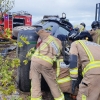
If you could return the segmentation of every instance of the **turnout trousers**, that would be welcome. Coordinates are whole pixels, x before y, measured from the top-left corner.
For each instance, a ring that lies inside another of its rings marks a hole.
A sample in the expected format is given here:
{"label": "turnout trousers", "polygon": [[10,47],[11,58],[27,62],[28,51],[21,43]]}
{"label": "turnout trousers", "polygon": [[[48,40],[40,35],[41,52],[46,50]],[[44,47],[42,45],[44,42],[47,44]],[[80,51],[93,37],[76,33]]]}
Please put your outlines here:
{"label": "turnout trousers", "polygon": [[81,82],[79,86],[79,91],[77,96],[77,100],[100,100],[100,75],[98,74],[94,75],[85,75]]}
{"label": "turnout trousers", "polygon": [[53,68],[51,66],[50,68],[42,65],[38,63],[31,61],[30,75],[31,83],[31,100],[42,100],[41,85],[41,74],[42,74],[45,80],[50,88],[52,94],[55,100],[64,100],[64,97],[59,88],[56,80],[56,74]]}

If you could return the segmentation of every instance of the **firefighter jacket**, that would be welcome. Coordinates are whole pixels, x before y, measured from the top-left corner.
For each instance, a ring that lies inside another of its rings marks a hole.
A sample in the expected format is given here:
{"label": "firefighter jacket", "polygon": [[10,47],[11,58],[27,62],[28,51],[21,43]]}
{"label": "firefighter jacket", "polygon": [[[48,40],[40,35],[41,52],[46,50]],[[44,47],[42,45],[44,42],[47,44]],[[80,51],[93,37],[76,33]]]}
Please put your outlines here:
{"label": "firefighter jacket", "polygon": [[93,30],[93,29],[88,32],[90,33],[92,37],[94,42],[100,44],[100,29]]}
{"label": "firefighter jacket", "polygon": [[77,78],[78,76],[78,69],[81,65],[82,67],[82,74],[84,78],[84,75],[96,74],[100,74],[100,52],[99,54],[100,49],[100,45],[97,44],[93,42],[91,42],[84,40],[79,40],[77,41],[76,41],[71,44],[70,53],[72,55],[76,55],[78,59],[77,67],[76,65],[74,68],[70,69],[70,76],[74,78]]}
{"label": "firefighter jacket", "polygon": [[[53,69],[54,68],[56,72],[56,78],[57,76],[56,80],[57,78],[57,82],[62,92],[66,92],[72,94],[71,87],[71,81],[72,83],[70,76],[69,65],[70,64],[66,65],[63,60],[63,56],[60,56],[57,60],[53,65]],[[74,94],[75,95],[77,95],[77,91],[78,93],[77,88]]]}
{"label": "firefighter jacket", "polygon": [[56,72],[57,82],[58,83],[60,88],[62,92],[66,92],[71,93],[71,82],[70,84],[71,80],[69,70],[69,65],[66,65],[63,60],[63,56],[60,56],[60,58],[58,58],[56,62],[55,62],[53,66]]}
{"label": "firefighter jacket", "polygon": [[57,58],[60,54],[62,48],[61,41],[58,39],[50,35],[50,33],[45,31],[46,30],[40,30],[37,34],[39,35],[42,41],[42,42],[38,48],[36,50],[31,59],[31,61],[34,61],[47,67],[49,67],[53,66],[53,62],[56,60],[56,56]]}

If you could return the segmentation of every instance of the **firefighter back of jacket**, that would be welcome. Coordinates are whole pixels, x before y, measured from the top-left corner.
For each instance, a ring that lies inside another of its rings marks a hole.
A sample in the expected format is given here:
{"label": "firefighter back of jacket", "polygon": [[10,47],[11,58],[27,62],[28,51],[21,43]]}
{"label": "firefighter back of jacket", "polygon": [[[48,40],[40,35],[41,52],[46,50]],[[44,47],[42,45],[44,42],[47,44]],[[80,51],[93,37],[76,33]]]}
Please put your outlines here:
{"label": "firefighter back of jacket", "polygon": [[39,32],[40,38],[45,36],[45,38],[42,38],[42,42],[33,55],[31,60],[39,63],[47,67],[51,67],[52,66],[54,61],[55,61],[57,56],[59,56],[62,48],[61,41],[58,39],[50,35],[51,34],[45,31],[46,30],[42,30]]}
{"label": "firefighter back of jacket", "polygon": [[[88,49],[89,52],[90,50],[90,55],[91,57],[88,56],[86,50],[85,52],[85,48],[83,48],[83,46],[78,42],[79,43],[74,42],[73,45],[74,48],[73,49],[74,51],[71,50],[71,52],[73,52],[79,55],[80,62],[78,63],[81,64],[82,64],[82,71],[90,62],[99,61],[100,61],[100,52],[99,54],[100,49],[100,45],[97,44],[93,42],[85,41],[84,39],[84,43]],[[90,69],[88,65],[88,69],[86,73],[87,74],[100,74],[100,65],[99,62],[97,67],[95,67],[95,64],[92,64],[92,66],[90,66]]]}

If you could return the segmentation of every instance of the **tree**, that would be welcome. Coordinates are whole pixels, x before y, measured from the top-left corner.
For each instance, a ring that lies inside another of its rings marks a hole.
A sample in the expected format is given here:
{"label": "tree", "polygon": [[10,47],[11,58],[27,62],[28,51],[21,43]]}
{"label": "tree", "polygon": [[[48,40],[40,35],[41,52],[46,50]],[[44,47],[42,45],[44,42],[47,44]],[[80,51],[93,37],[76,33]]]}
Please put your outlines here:
{"label": "tree", "polygon": [[15,0],[0,0],[0,11],[3,13],[5,13],[11,10],[14,6]]}
{"label": "tree", "polygon": [[[0,0],[0,20],[3,19],[3,15],[9,11],[14,7],[15,0]],[[10,35],[11,33],[9,29],[8,28],[9,32],[8,33],[10,33],[9,36],[7,37],[8,34],[6,34],[6,37],[4,33],[3,35],[1,31],[0,32],[0,37],[5,38],[3,39],[7,39],[11,41],[13,40],[11,39],[7,38],[11,36]],[[3,30],[6,32],[7,28],[6,30]]]}

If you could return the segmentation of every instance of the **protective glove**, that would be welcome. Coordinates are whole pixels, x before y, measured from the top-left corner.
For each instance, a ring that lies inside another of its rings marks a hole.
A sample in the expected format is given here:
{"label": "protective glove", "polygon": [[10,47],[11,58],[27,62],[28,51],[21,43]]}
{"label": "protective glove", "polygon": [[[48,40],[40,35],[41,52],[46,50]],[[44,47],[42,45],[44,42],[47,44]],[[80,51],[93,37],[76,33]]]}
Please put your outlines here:
{"label": "protective glove", "polygon": [[42,26],[38,26],[35,31],[36,31],[36,33],[40,32],[38,31],[44,28]]}
{"label": "protective glove", "polygon": [[72,79],[72,92],[74,95],[75,91],[75,90],[77,86],[77,77],[76,79]]}

